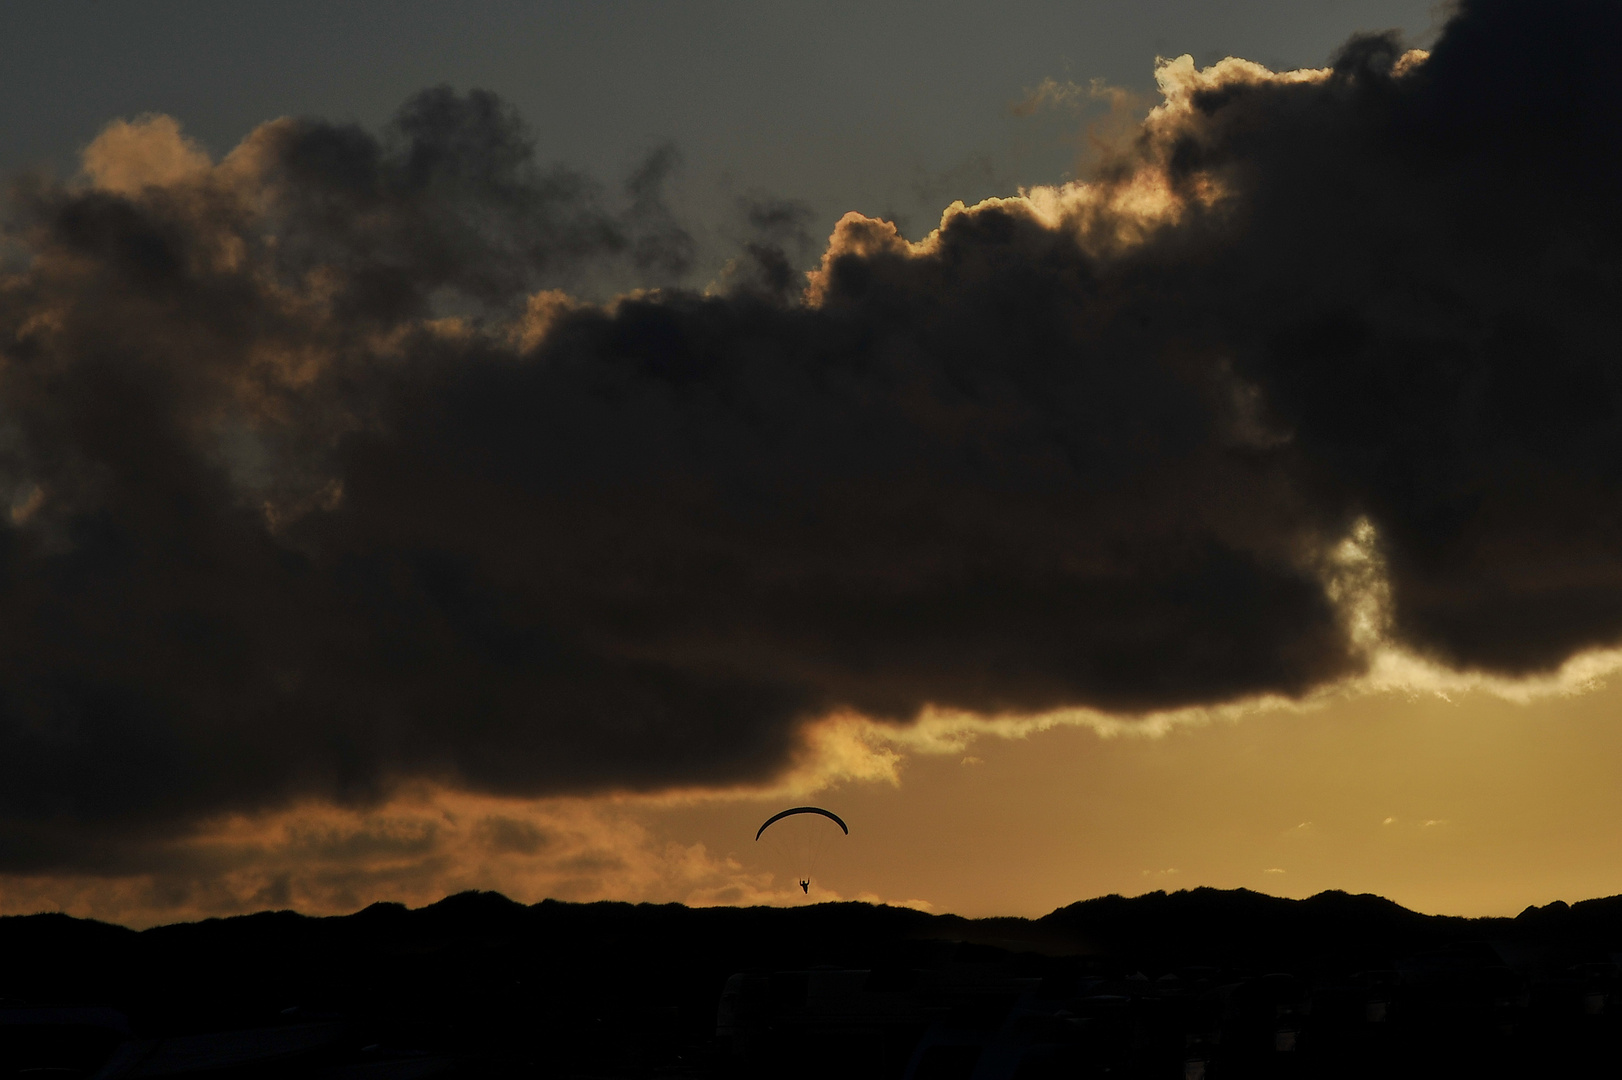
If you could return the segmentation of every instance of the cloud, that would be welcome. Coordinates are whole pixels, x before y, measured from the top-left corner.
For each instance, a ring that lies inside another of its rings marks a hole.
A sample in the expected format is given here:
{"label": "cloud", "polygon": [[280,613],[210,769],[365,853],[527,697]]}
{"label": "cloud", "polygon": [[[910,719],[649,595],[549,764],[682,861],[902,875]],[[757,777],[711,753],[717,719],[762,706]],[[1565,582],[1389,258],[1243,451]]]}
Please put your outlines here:
{"label": "cloud", "polygon": [[160,114],[147,114],[130,121],[116,121],[108,125],[83,154],[84,171],[98,189],[125,195],[138,195],[146,188],[180,185],[204,175],[213,164],[200,146],[183,136],[176,119]]}
{"label": "cloud", "polygon": [[[1388,35],[1354,38],[1324,70],[1276,73],[1245,61],[1161,63],[1162,102],[1086,181],[948,209],[937,231],[911,242],[887,222],[847,214],[802,292],[785,269],[806,217],[788,203],[746,209],[756,239],[708,293],[679,289],[693,244],[659,197],[677,158],[660,150],[617,192],[567,170],[543,168],[521,122],[492,94],[425,91],[380,134],[314,120],[274,120],[215,163],[161,116],[113,125],[87,151],[81,180],[20,179],[7,203],[7,244],[26,258],[0,285],[0,678],[0,865],[15,873],[129,874],[129,859],[233,814],[255,819],[305,805],[364,815],[418,782],[492,799],[555,799],[608,791],[734,790],[848,777],[893,780],[901,752],[1068,721],[1133,731],[1312,699],[1355,682],[1569,686],[1605,673],[1622,633],[1622,389],[1617,385],[1619,98],[1609,65],[1622,31],[1607,4],[1466,2],[1425,57]],[[467,835],[510,858],[551,857],[556,830],[497,816]],[[425,818],[350,839],[435,849]]]}
{"label": "cloud", "polygon": [[1090,87],[1083,87],[1069,80],[1060,82],[1050,77],[1042,80],[1036,87],[1028,89],[1023,97],[1009,105],[1012,115],[1023,117],[1031,116],[1045,109],[1078,109],[1102,97],[1108,91],[1102,82],[1096,79]]}
{"label": "cloud", "polygon": [[[55,910],[139,926],[275,908],[291,908],[314,914],[348,913],[378,900],[424,905],[459,890],[493,888],[525,903],[549,897],[582,902],[602,899],[711,906],[839,901],[846,898],[817,881],[808,900],[793,880],[776,881],[770,868],[743,864],[735,857],[663,838],[648,824],[650,805],[640,800],[502,799],[418,784],[379,805],[354,809],[309,802],[262,814],[232,814],[200,823],[183,838],[167,838],[127,849],[120,867],[95,873],[0,874],[0,915]],[[897,903],[928,910],[928,901],[908,899]],[[878,903],[885,899],[869,893],[856,898]]]}

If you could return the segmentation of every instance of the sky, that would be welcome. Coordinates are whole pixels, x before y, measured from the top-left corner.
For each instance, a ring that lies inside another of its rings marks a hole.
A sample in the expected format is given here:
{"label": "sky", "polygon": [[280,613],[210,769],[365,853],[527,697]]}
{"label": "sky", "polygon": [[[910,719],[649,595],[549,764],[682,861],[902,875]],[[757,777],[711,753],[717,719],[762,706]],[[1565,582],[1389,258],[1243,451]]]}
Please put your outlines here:
{"label": "sky", "polygon": [[[1622,665],[1622,374],[1617,367],[1622,100],[1609,75],[1622,17],[1602,2],[893,5],[589,4],[126,5],[106,1],[18,6],[0,38],[0,169],[9,177],[0,227],[0,913],[57,909],[140,925],[278,906],[323,913],[491,887],[517,898],[776,904],[859,898],[971,915],[1036,915],[1094,895],[1213,885],[1302,897],[1327,888],[1376,892],[1423,911],[1484,915],[1622,891],[1615,682]],[[852,826],[820,859],[808,895],[753,833],[773,810],[808,801],[835,808]]]}
{"label": "sky", "polygon": [[409,0],[216,4],[162,0],[147,4],[72,0],[9,5],[0,53],[0,90],[11,105],[0,118],[0,169],[47,165],[66,175],[78,169],[78,153],[110,121],[152,111],[172,116],[210,153],[224,154],[258,123],[289,114],[381,127],[410,95],[436,85],[490,90],[515,107],[532,132],[540,162],[565,165],[616,185],[651,151],[672,144],[683,159],[672,186],[713,260],[729,257],[743,229],[735,201],[752,196],[794,200],[811,207],[817,240],[848,210],[902,216],[912,233],[928,232],[948,203],[1011,194],[1021,184],[1054,183],[1074,171],[1085,126],[1071,114],[1018,116],[1011,107],[1047,79],[1087,86],[1094,79],[1142,93],[1154,92],[1154,58],[1189,53],[1203,65],[1236,54],[1279,68],[1318,66],[1354,31],[1399,27],[1422,41],[1438,21],[1431,4],[1409,0],[1307,2],[1012,2],[991,10],[974,3],[804,3],[476,0],[456,5]]}

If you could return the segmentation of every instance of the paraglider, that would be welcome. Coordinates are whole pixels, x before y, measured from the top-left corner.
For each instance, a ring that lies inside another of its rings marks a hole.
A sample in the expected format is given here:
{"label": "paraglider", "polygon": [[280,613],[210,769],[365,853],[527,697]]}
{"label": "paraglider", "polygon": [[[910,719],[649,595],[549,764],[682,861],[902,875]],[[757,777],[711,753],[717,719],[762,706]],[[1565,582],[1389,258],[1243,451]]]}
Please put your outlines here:
{"label": "paraglider", "polygon": [[[772,829],[769,839],[793,870],[803,894],[808,896],[812,870],[825,845],[836,835],[849,835],[849,828],[838,815],[821,807],[799,806],[780,811],[767,819],[757,830],[757,843]],[[841,832],[836,834],[832,828],[836,825]]]}

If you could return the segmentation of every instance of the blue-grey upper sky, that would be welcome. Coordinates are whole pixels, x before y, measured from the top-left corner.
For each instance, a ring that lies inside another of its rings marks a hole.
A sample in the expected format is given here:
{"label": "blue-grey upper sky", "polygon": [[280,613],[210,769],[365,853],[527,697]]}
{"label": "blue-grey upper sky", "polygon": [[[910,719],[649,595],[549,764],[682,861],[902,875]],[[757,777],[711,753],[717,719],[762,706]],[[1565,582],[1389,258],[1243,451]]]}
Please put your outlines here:
{"label": "blue-grey upper sky", "polygon": [[1430,0],[1016,0],[993,5],[957,0],[931,3],[572,0],[375,0],[212,3],[199,0],[55,0],[8,4],[0,23],[0,170],[43,164],[71,172],[77,152],[109,119],[167,112],[216,154],[229,148],[258,122],[291,113],[378,125],[410,94],[431,84],[488,88],[516,105],[536,134],[540,156],[613,180],[651,148],[672,141],[686,159],[673,195],[694,227],[722,228],[735,195],[767,193],[811,205],[817,234],[845,210],[898,215],[909,232],[927,231],[944,204],[1062,179],[1075,158],[1075,116],[1015,117],[1008,106],[1046,77],[1151,90],[1154,57],[1190,53],[1201,63],[1236,54],[1276,67],[1319,66],[1354,31],[1400,28],[1414,41],[1426,41],[1437,15]]}

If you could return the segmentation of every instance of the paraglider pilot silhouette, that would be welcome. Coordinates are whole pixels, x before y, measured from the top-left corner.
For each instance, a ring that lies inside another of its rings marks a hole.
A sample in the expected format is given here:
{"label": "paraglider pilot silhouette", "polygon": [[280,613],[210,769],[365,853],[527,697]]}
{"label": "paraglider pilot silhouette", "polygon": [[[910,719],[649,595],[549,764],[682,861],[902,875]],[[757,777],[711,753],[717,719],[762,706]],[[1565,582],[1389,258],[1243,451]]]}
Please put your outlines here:
{"label": "paraglider pilot silhouette", "polygon": [[793,866],[802,893],[808,895],[815,862],[822,849],[833,835],[832,827],[816,819],[824,818],[838,826],[844,836],[849,834],[848,826],[841,818],[829,810],[812,806],[801,806],[784,810],[768,818],[757,831],[756,842],[760,841],[769,828],[776,826],[769,838]]}

